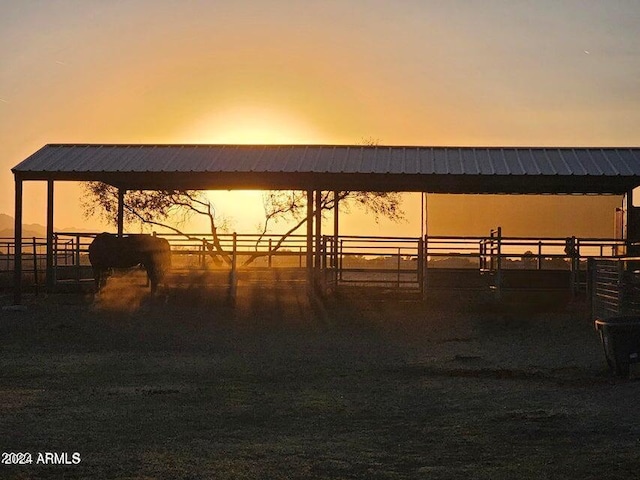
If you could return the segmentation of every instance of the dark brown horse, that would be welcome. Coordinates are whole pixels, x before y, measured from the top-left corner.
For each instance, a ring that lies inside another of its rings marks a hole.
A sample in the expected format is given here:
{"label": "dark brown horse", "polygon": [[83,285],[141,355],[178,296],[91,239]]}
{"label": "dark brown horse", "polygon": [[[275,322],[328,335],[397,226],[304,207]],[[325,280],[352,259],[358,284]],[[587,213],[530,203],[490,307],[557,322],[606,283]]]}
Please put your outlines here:
{"label": "dark brown horse", "polygon": [[106,282],[107,277],[111,269],[121,269],[134,267],[140,265],[145,268],[150,282],[152,294],[156,292],[158,284],[162,282],[167,271],[171,265],[171,252],[169,242],[165,239],[143,234],[131,235],[120,237],[107,233],[100,233],[89,246],[89,257],[93,270],[96,289],[99,292]]}

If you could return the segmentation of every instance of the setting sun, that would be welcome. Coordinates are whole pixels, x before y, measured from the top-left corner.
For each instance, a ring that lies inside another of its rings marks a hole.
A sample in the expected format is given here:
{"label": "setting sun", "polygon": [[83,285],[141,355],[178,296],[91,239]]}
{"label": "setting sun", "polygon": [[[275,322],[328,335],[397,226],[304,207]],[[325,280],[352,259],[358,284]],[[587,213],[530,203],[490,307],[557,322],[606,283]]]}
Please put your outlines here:
{"label": "setting sun", "polygon": [[222,143],[245,144],[276,144],[313,143],[318,141],[321,137],[320,133],[303,119],[293,114],[266,107],[248,106],[237,106],[224,109],[221,109],[202,117],[197,120],[179,136],[180,140],[189,143]]}

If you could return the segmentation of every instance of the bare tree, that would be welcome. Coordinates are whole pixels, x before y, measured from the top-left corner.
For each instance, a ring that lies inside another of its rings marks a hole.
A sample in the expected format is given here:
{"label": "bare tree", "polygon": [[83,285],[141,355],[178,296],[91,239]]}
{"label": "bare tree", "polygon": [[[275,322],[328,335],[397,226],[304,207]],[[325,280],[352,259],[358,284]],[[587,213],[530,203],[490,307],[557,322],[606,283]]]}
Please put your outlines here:
{"label": "bare tree", "polygon": [[[232,262],[229,255],[225,252],[218,234],[226,225],[225,219],[217,214],[216,210],[203,191],[185,190],[163,190],[161,191],[127,191],[124,197],[124,215],[127,222],[165,228],[189,239],[203,242],[216,265]],[[244,265],[250,264],[257,258],[271,254],[279,250],[287,239],[307,223],[307,203],[306,191],[268,191],[262,196],[265,215],[255,247],[256,251],[245,261]],[[397,192],[379,192],[345,191],[337,192],[337,197],[331,192],[321,192],[320,208],[323,215],[334,208],[336,198],[341,210],[347,212],[355,206],[374,216],[376,223],[382,217],[398,222],[404,218],[404,213],[401,207],[402,196]],[[87,182],[85,187],[82,203],[86,217],[97,215],[115,225],[117,221],[118,199],[118,188],[99,182]],[[195,215],[202,215],[208,219],[212,240],[196,237],[183,230],[183,225]],[[280,222],[286,222],[289,228],[271,247],[270,252],[258,252],[258,245],[269,232],[271,225]],[[379,141],[370,137],[361,139],[361,145],[373,146]]]}
{"label": "bare tree", "polygon": [[[124,196],[124,220],[130,223],[159,227],[167,229],[188,239],[203,242],[214,263],[219,266],[224,262],[231,263],[230,257],[224,250],[218,234],[220,230],[224,230],[228,221],[218,215],[213,205],[203,191],[187,190],[169,190],[147,191],[134,190],[126,192]],[[82,202],[85,218],[97,215],[113,225],[117,225],[118,195],[118,188],[101,182],[86,182],[84,186],[84,192]],[[212,240],[197,237],[183,230],[182,226],[195,215],[202,215],[208,219]]]}
{"label": "bare tree", "polygon": [[[256,248],[268,231],[271,223],[277,223],[281,221],[295,222],[275,243],[269,252],[256,252],[247,259],[244,264],[249,264],[259,257],[274,253],[281,247],[288,238],[307,223],[307,197],[305,191],[268,191],[263,196],[263,203],[265,214],[265,220],[261,227],[261,231],[256,243]],[[339,191],[336,196],[333,192],[323,191],[321,195],[320,207],[323,217],[330,211],[334,209],[336,198],[339,208],[344,212],[349,212],[354,206],[362,209],[373,216],[376,223],[383,217],[396,222],[404,220],[404,212],[401,207],[401,195],[396,192]],[[315,215],[315,205],[312,213]]]}

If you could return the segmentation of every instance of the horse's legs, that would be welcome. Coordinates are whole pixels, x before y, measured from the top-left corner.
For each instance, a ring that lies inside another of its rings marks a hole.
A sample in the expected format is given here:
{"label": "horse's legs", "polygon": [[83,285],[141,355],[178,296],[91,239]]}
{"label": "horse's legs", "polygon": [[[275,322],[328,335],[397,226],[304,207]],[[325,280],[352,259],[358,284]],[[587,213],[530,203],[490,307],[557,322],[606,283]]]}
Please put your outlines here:
{"label": "horse's legs", "polygon": [[96,292],[97,293],[99,293],[101,289],[102,278],[101,269],[97,268],[98,267],[93,267],[93,273]]}
{"label": "horse's legs", "polygon": [[159,281],[158,272],[153,263],[148,263],[145,267],[147,274],[148,280],[150,284],[151,292],[152,295],[156,293]]}

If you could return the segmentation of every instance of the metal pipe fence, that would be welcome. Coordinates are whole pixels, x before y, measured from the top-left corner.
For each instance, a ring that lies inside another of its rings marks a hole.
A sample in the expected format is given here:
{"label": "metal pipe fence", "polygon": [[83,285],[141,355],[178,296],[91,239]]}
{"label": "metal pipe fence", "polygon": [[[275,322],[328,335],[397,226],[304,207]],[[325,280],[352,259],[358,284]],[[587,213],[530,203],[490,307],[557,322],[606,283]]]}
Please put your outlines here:
{"label": "metal pipe fence", "polygon": [[[588,258],[616,257],[624,248],[624,241],[604,238],[572,238],[573,251],[567,251],[567,238],[547,237],[505,237],[498,228],[488,236],[444,236],[404,237],[359,236],[325,236],[321,242],[320,263],[325,279],[333,284],[360,284],[423,289],[429,271],[441,269],[467,269],[494,275],[499,286],[501,272],[509,270],[564,270],[586,272]],[[197,270],[224,269],[230,270],[234,260],[238,269],[301,269],[307,267],[307,243],[305,235],[292,235],[284,240],[277,234],[219,234],[216,243],[210,233],[191,233],[186,236],[172,233],[153,233],[168,240],[171,246],[174,272]],[[56,282],[80,282],[92,279],[87,249],[97,233],[75,232],[56,232],[54,236],[53,252],[54,278]],[[22,254],[26,284],[37,288],[44,284],[46,272],[46,239],[40,238],[23,239]],[[4,287],[12,286],[13,259],[15,255],[14,238],[0,238],[0,278]],[[578,273],[573,281],[586,283],[585,275]]]}
{"label": "metal pipe fence", "polygon": [[640,315],[640,257],[623,257],[621,258],[593,258],[589,260],[589,265],[590,279],[589,277],[592,317],[603,319],[609,317],[621,315]]}

